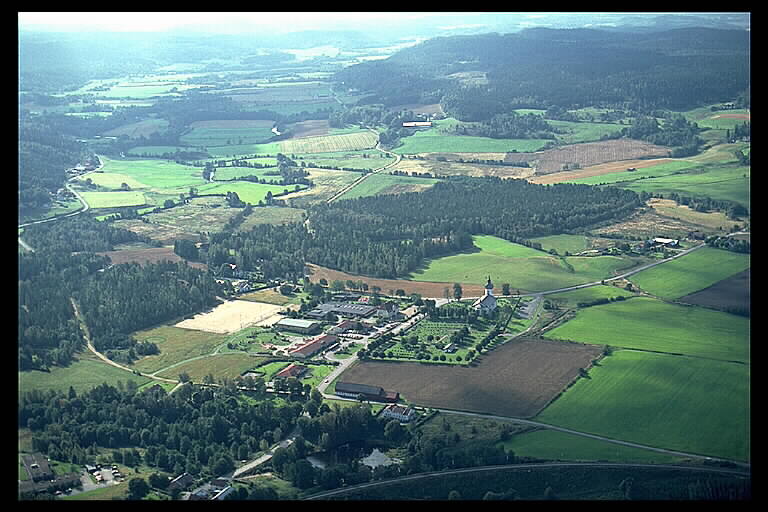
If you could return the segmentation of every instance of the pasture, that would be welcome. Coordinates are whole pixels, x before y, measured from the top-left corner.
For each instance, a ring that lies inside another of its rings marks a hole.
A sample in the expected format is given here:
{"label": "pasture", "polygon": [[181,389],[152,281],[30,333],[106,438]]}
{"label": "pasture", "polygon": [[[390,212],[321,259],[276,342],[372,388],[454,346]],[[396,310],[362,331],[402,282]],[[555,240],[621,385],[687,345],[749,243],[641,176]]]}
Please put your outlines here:
{"label": "pasture", "polygon": [[414,280],[427,281],[471,283],[483,283],[489,275],[496,284],[509,283],[513,289],[532,291],[545,291],[595,281],[611,276],[614,272],[632,265],[630,260],[614,256],[582,257],[570,257],[562,259],[537,250],[490,236],[475,236],[474,239],[479,251],[471,251],[430,260],[423,269],[412,273],[409,278]]}
{"label": "pasture", "polygon": [[103,208],[110,208],[130,206],[139,206],[147,204],[147,200],[143,193],[139,191],[111,191],[109,192],[80,192],[80,194],[90,207],[94,209]]}
{"label": "pasture", "polygon": [[125,135],[131,138],[147,137],[154,133],[165,131],[169,125],[168,121],[164,119],[154,118],[144,120],[126,124],[103,133],[103,135],[119,137]]}
{"label": "pasture", "polygon": [[681,451],[740,460],[749,460],[750,418],[749,365],[700,358],[624,350],[620,350],[590,369],[588,378],[579,379],[571,388],[536,417],[537,421],[621,440]]}
{"label": "pasture", "polygon": [[200,358],[183,362],[183,363],[158,373],[158,376],[173,379],[177,378],[180,373],[184,372],[188,374],[193,381],[200,382],[205,376],[210,374],[216,378],[228,378],[233,379],[237,377],[260,362],[260,358],[241,352],[228,352],[215,355],[204,356]]}
{"label": "pasture", "polygon": [[579,310],[574,318],[544,334],[544,338],[579,342],[685,355],[727,361],[750,362],[750,327],[748,318],[703,308],[667,303],[649,297],[635,297],[629,299],[591,307]]}
{"label": "pasture", "polygon": [[382,194],[392,194],[410,192],[420,192],[426,190],[439,181],[439,180],[431,178],[424,178],[394,175],[383,173],[379,173],[370,175],[363,181],[343,194],[339,199],[351,199]]}
{"label": "pasture", "polygon": [[[216,182],[202,185],[197,187],[199,195],[224,195],[228,192],[236,192],[241,201],[255,205],[264,200],[269,191],[273,195],[283,194],[287,191],[294,191],[297,185],[273,185],[248,182]],[[298,185],[300,190],[307,187],[304,185]]]}
{"label": "pasture", "polygon": [[448,135],[434,129],[418,132],[408,137],[401,139],[401,145],[391,150],[397,154],[444,153],[504,152],[530,152],[537,151],[544,147],[549,141],[545,139],[495,139],[487,137],[452,135]]}
{"label": "pasture", "polygon": [[677,456],[617,444],[552,430],[542,429],[515,435],[509,440],[499,443],[507,450],[512,450],[516,456],[562,461],[602,461],[628,463],[626,462],[653,464],[671,464],[682,462],[684,458]]}
{"label": "pasture", "polygon": [[387,362],[371,362],[357,363],[343,373],[340,380],[377,386],[399,392],[404,399],[414,404],[427,407],[444,408],[514,417],[530,417],[536,414],[578,377],[580,368],[585,368],[602,352],[599,347],[577,344],[566,344],[537,339],[515,339],[500,346],[471,366],[427,365],[410,362],[391,363]]}
{"label": "pasture", "polygon": [[[133,333],[133,337],[140,342],[148,341],[156,344],[160,350],[159,354],[146,356],[137,361],[134,366],[138,370],[147,373],[155,372],[191,358],[203,356],[211,353],[219,346],[226,342],[229,337],[225,334],[198,330],[186,329],[169,325],[157,327]],[[170,375],[174,379],[178,373]]]}
{"label": "pasture", "polygon": [[674,299],[697,292],[750,267],[750,255],[738,253],[710,247],[704,247],[684,256],[638,273],[630,277],[630,281],[645,291],[656,296],[667,299]]}
{"label": "pasture", "polygon": [[207,120],[205,121],[196,121],[191,124],[189,132],[180,137],[180,143],[191,146],[221,146],[264,143],[276,136],[271,130],[274,125],[274,120]]}
{"label": "pasture", "polygon": [[692,224],[706,230],[716,231],[723,227],[731,226],[735,220],[729,218],[725,212],[719,211],[700,212],[693,209],[686,205],[678,205],[674,200],[668,199],[663,199],[653,198],[648,201],[648,205],[661,215],[680,220],[684,222]]}
{"label": "pasture", "polygon": [[316,186],[297,192],[293,192],[285,196],[280,199],[289,200],[292,205],[298,207],[328,200],[339,191],[359,178],[360,174],[356,172],[307,168],[309,172],[309,178]]}
{"label": "pasture", "polygon": [[[92,173],[88,175],[96,184],[99,179],[109,179],[110,174],[120,175],[120,179],[126,176],[143,185],[143,187],[129,184],[132,188],[169,189],[176,189],[182,187],[198,186],[205,183],[202,178],[202,168],[184,165],[171,161],[151,159],[134,159],[118,160],[100,156],[103,164],[103,173]],[[117,182],[113,179],[111,183]]]}
{"label": "pasture", "polygon": [[556,250],[558,254],[562,255],[566,253],[575,254],[587,250],[590,241],[582,235],[577,235],[562,234],[558,235],[554,235],[529,239],[532,242],[537,242],[541,244],[544,251],[548,251],[552,249]]}
{"label": "pasture", "polygon": [[50,372],[34,371],[18,372],[18,388],[19,394],[34,390],[45,392],[52,390],[66,392],[71,386],[80,394],[106,382],[114,384],[118,381],[134,381],[139,387],[151,381],[149,378],[135,375],[130,372],[118,368],[91,357],[89,352],[80,355],[78,360],[65,367],[52,367]]}
{"label": "pasture", "polygon": [[633,297],[635,294],[621,287],[608,285],[599,285],[561,293],[547,295],[546,299],[567,304],[572,307],[582,303],[587,303],[602,299],[613,299],[619,297],[625,297],[623,298]]}

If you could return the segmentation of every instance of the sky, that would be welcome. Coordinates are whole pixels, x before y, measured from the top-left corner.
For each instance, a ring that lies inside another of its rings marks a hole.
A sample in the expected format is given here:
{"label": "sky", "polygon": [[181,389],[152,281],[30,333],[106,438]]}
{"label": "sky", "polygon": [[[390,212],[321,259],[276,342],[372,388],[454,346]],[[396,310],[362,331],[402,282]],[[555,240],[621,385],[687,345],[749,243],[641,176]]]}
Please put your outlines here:
{"label": "sky", "polygon": [[430,16],[445,16],[446,22],[451,23],[471,13],[369,12],[18,12],[19,29],[54,30],[70,31],[87,29],[114,32],[148,32],[165,31],[192,27],[212,32],[235,32],[247,29],[268,28],[278,31],[303,30],[330,26],[345,28],[359,28],[360,25],[374,23],[394,23],[407,19],[413,20]]}

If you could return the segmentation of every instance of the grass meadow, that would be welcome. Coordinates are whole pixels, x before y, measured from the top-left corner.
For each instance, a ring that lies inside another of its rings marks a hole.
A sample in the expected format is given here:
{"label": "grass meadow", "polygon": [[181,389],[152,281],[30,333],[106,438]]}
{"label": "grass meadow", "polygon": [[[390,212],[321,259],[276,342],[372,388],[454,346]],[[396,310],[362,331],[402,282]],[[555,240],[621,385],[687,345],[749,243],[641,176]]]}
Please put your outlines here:
{"label": "grass meadow", "polygon": [[162,326],[133,333],[134,338],[139,342],[148,341],[155,343],[161,352],[156,355],[145,356],[134,364],[139,371],[151,373],[173,365],[190,358],[206,355],[214,351],[216,347],[226,342],[229,337],[228,335],[196,330],[186,329],[170,326]]}
{"label": "grass meadow", "polygon": [[[267,193],[270,192],[274,195],[281,194],[286,190],[293,191],[297,185],[287,185],[289,186],[263,184],[248,182],[222,182],[207,184],[197,187],[199,195],[220,194],[225,194],[228,192],[235,192],[242,201],[256,205],[260,200],[264,200]],[[301,184],[300,189],[307,188]]]}
{"label": "grass meadow", "polygon": [[401,145],[391,151],[401,154],[434,153],[434,152],[447,153],[501,152],[534,152],[540,150],[550,141],[545,139],[496,139],[485,137],[453,135],[449,135],[433,130],[418,132],[411,136],[401,139]]}
{"label": "grass meadow", "polygon": [[550,339],[567,340],[625,348],[686,355],[719,360],[749,363],[750,358],[749,349],[750,322],[748,318],[699,307],[678,305],[646,297],[636,297],[631,299],[591,307],[580,310],[573,319],[543,335]]}
{"label": "grass meadow", "polygon": [[131,206],[139,206],[147,204],[147,200],[142,192],[138,191],[112,191],[108,192],[79,192],[90,207],[94,209],[103,208],[109,208]]}
{"label": "grass meadow", "polygon": [[636,294],[620,287],[609,285],[598,285],[590,287],[561,293],[547,295],[546,298],[550,300],[566,303],[573,306],[583,302],[585,303],[601,299],[610,299],[618,297],[632,297]]}
{"label": "grass meadow", "polygon": [[100,156],[103,163],[103,173],[92,173],[88,175],[97,185],[101,179],[109,179],[110,174],[126,176],[145,186],[142,187],[127,184],[133,188],[146,188],[161,189],[181,187],[199,186],[204,183],[201,168],[179,164],[172,161],[149,159],[116,160]]}
{"label": "grass meadow", "polygon": [[406,192],[422,191],[428,189],[440,180],[432,178],[424,178],[393,175],[382,173],[368,176],[366,179],[342,195],[340,199],[352,199],[380,194]]}
{"label": "grass meadow", "polygon": [[26,392],[36,389],[44,392],[50,390],[67,391],[71,385],[77,392],[87,391],[105,382],[113,384],[120,380],[125,381],[134,381],[139,387],[151,381],[149,378],[138,376],[82,354],[79,360],[66,367],[53,367],[50,372],[32,371],[18,372],[18,385],[19,393]]}
{"label": "grass meadow", "polygon": [[508,451],[512,450],[516,456],[533,457],[548,460],[573,461],[595,461],[669,464],[683,461],[682,457],[617,444],[552,430],[545,429],[515,435],[510,440],[498,443]]}
{"label": "grass meadow", "polygon": [[577,235],[562,234],[529,239],[532,242],[537,242],[541,244],[543,250],[548,251],[554,248],[558,254],[562,255],[566,252],[573,254],[587,250],[588,246],[588,239],[582,235]]}
{"label": "grass meadow", "polygon": [[704,247],[681,257],[633,275],[629,280],[643,290],[653,295],[666,299],[676,299],[703,289],[740,272],[750,267],[750,255],[737,253],[716,248]]}
{"label": "grass meadow", "polygon": [[680,451],[739,460],[749,460],[750,420],[749,365],[699,358],[625,350],[620,350],[605,358],[590,370],[588,378],[581,378],[559,398],[536,417],[538,421],[617,439]]}
{"label": "grass meadow", "polygon": [[475,245],[481,250],[473,252],[466,252],[440,258],[429,261],[424,269],[412,273],[408,279],[421,281],[442,282],[484,283],[490,275],[494,284],[509,283],[512,289],[531,291],[545,291],[599,280],[610,276],[614,271],[625,268],[631,264],[628,260],[613,256],[585,257],[570,257],[562,259],[528,247],[491,236],[474,236]]}

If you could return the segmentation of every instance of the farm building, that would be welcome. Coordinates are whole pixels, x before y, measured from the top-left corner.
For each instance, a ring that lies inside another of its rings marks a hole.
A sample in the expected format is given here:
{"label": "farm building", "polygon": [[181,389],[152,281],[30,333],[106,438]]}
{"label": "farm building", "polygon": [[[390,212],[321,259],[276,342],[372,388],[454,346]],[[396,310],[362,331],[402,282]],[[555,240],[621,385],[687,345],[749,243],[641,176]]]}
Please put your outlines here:
{"label": "farm building", "polygon": [[402,126],[406,128],[428,128],[432,126],[432,122],[430,121],[415,121],[413,122],[404,122],[403,121]]}
{"label": "farm building", "polygon": [[489,275],[487,283],[485,286],[485,291],[484,296],[474,301],[472,305],[473,309],[477,310],[480,315],[487,315],[493,312],[497,306],[497,301],[492,292],[494,286],[493,285]]}
{"label": "farm building", "polygon": [[308,334],[314,333],[320,329],[320,324],[316,321],[300,319],[283,318],[274,325],[279,329]]}
{"label": "farm building", "polygon": [[311,318],[320,319],[324,318],[330,313],[346,317],[367,317],[373,314],[377,308],[373,306],[360,305],[356,304],[348,304],[332,302],[328,302],[317,306],[316,308],[306,313],[304,315]]}
{"label": "farm building", "polygon": [[293,363],[288,366],[279,372],[274,376],[275,379],[282,378],[288,378],[292,377],[297,378],[301,377],[308,369],[306,366],[295,364]]}
{"label": "farm building", "polygon": [[390,418],[395,419],[401,422],[409,422],[417,417],[417,414],[415,410],[411,408],[394,404],[390,404],[383,409],[380,414],[384,418]]}
{"label": "farm building", "polygon": [[337,342],[338,339],[336,335],[326,334],[313,339],[297,348],[290,351],[289,354],[295,357],[307,358],[312,356],[321,350]]}
{"label": "farm building", "polygon": [[183,490],[189,487],[194,481],[194,477],[190,474],[185,472],[171,480],[167,488],[168,491],[173,491],[171,490],[178,489]]}
{"label": "farm building", "polygon": [[651,240],[650,243],[656,246],[675,247],[679,247],[679,240],[675,239],[671,239],[658,237]]}
{"label": "farm building", "polygon": [[357,330],[361,328],[360,322],[353,320],[344,320],[329,330],[330,334],[338,334],[346,332],[352,330]]}
{"label": "farm building", "polygon": [[399,393],[390,391],[385,391],[382,387],[360,384],[342,382],[338,382],[335,387],[335,393],[340,396],[354,398],[361,398],[365,400],[369,400],[387,402],[396,402],[399,398]]}
{"label": "farm building", "polygon": [[382,318],[389,320],[393,320],[397,319],[403,315],[400,312],[397,304],[393,302],[389,302],[379,305],[375,313],[377,317]]}

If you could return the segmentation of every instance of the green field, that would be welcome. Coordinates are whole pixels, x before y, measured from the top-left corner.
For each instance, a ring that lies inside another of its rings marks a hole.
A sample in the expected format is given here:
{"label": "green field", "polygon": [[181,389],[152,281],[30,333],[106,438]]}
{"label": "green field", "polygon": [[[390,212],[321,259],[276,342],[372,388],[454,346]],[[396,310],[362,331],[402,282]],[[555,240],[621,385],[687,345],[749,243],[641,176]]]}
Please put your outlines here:
{"label": "green field", "polygon": [[392,163],[394,159],[384,154],[375,151],[367,150],[355,151],[319,153],[305,155],[299,155],[296,160],[299,163],[305,162],[308,167],[313,166],[328,166],[340,168],[361,169],[378,169]]}
{"label": "green field", "polygon": [[159,156],[166,153],[174,153],[177,151],[197,151],[200,149],[181,146],[137,146],[126,151],[126,155],[133,156],[140,156],[144,155],[151,156]]}
{"label": "green field", "polygon": [[91,208],[95,209],[100,208],[109,208],[129,206],[138,206],[147,204],[147,200],[142,192],[136,191],[113,191],[111,192],[80,192],[83,198]]}
{"label": "green field", "polygon": [[667,303],[649,297],[636,297],[623,301],[590,307],[579,311],[574,318],[545,334],[545,338],[575,341],[626,348],[688,355],[727,361],[749,362],[749,345],[750,323],[748,318],[708,309]]}
{"label": "green field", "polygon": [[265,173],[277,173],[277,167],[267,167],[261,168],[225,166],[227,167],[217,167],[215,171],[214,178],[215,181],[219,181],[236,179],[241,177],[255,175],[268,181],[273,180],[278,181],[282,179],[279,174],[273,174],[269,175]]}
{"label": "green field", "polygon": [[[179,164],[171,161],[147,159],[116,160],[100,156],[103,163],[103,173],[92,173],[88,175],[95,183],[100,183],[96,180],[109,180],[112,185],[118,180],[110,180],[110,174],[119,175],[121,180],[126,176],[149,188],[160,189],[195,186],[196,187],[205,183],[202,177],[202,168]],[[137,185],[132,185],[129,181],[128,185],[134,188],[144,188]]]}
{"label": "green field", "polygon": [[533,457],[548,460],[575,461],[599,461],[667,464],[681,462],[682,457],[631,447],[552,430],[539,430],[516,435],[510,440],[500,444],[507,450],[512,450],[516,456]]}
{"label": "green field", "polygon": [[547,119],[548,123],[564,133],[557,134],[557,139],[566,144],[573,144],[587,142],[599,141],[604,135],[613,135],[619,132],[626,127],[625,125],[609,123],[578,122],[554,120]]}
{"label": "green field", "polygon": [[575,235],[561,234],[535,238],[530,239],[531,242],[537,242],[541,244],[543,250],[548,251],[552,249],[556,250],[558,254],[562,255],[566,253],[575,254],[584,251],[588,248],[588,239],[582,235]]}
{"label": "green field", "polygon": [[135,367],[142,372],[154,372],[193,357],[209,354],[218,346],[226,342],[230,336],[208,332],[181,328],[170,326],[162,326],[156,328],[137,332],[132,335],[138,342],[149,341],[155,343],[161,352],[156,355],[145,356],[135,363]]}
{"label": "green field", "polygon": [[606,358],[590,370],[588,378],[582,378],[537,417],[538,421],[621,440],[681,451],[740,460],[749,460],[750,416],[749,365],[717,361],[701,358],[622,350]]}
{"label": "green field", "polygon": [[[220,183],[210,183],[197,187],[199,195],[220,194],[225,194],[228,192],[235,192],[243,202],[250,203],[254,205],[258,204],[260,200],[264,200],[267,193],[270,192],[274,195],[281,194],[286,190],[293,192],[297,185],[273,185],[245,182],[222,182]],[[306,188],[306,185],[299,185],[300,189]]]}
{"label": "green field", "polygon": [[440,180],[429,178],[423,178],[394,175],[383,173],[371,175],[353,188],[342,195],[340,199],[352,199],[380,194],[405,192],[422,191],[430,187]]}
{"label": "green field", "polygon": [[225,121],[204,121],[196,122],[189,132],[182,135],[179,139],[181,143],[191,146],[222,146],[264,143],[276,136],[271,130],[275,122],[270,120]]}
{"label": "green field", "polygon": [[656,296],[667,299],[676,299],[703,289],[744,270],[750,267],[750,254],[744,254],[708,247],[704,247],[684,256],[638,273],[631,277],[631,281],[645,291]]}
{"label": "green field", "polygon": [[628,260],[613,256],[585,257],[567,257],[564,262],[559,258],[537,250],[492,236],[474,236],[474,241],[479,251],[462,253],[444,257],[429,261],[424,269],[412,273],[408,279],[423,281],[447,282],[484,283],[490,274],[494,283],[509,283],[513,289],[532,291],[545,291],[599,280],[610,276],[614,271],[625,268],[633,263]]}
{"label": "green field", "polygon": [[598,285],[562,293],[547,295],[546,298],[550,300],[566,302],[572,306],[601,299],[610,299],[618,297],[633,297],[635,294],[620,287],[608,285]]}
{"label": "green field", "polygon": [[125,381],[134,381],[139,386],[151,382],[150,378],[138,376],[100,361],[82,357],[79,361],[74,362],[66,367],[53,367],[50,372],[32,371],[18,372],[18,386],[19,392],[26,392],[36,389],[41,391],[56,390],[66,392],[71,385],[77,392],[87,391],[105,382],[113,384],[120,380]]}
{"label": "green field", "polygon": [[391,151],[400,154],[432,153],[434,152],[443,153],[504,152],[532,152],[540,150],[550,141],[546,139],[496,139],[485,137],[453,135],[447,135],[434,129],[426,131],[418,132],[411,136],[401,139],[402,144]]}

